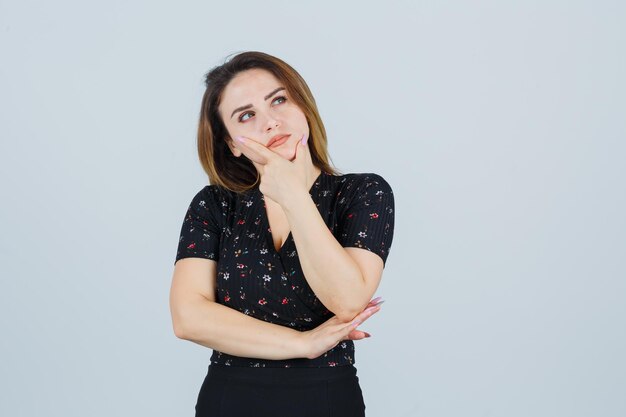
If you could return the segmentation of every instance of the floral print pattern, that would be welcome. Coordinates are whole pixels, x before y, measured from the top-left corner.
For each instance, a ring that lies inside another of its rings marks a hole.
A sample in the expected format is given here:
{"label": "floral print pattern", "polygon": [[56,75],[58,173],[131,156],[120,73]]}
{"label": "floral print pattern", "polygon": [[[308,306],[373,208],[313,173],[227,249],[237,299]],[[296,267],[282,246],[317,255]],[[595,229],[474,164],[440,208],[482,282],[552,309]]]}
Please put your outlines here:
{"label": "floral print pattern", "polygon": [[[183,220],[175,262],[182,258],[197,257],[215,260],[217,264],[217,302],[258,319],[303,331],[314,329],[333,315],[315,295],[306,280],[300,265],[295,242],[290,233],[278,252],[274,247],[263,195],[257,186],[248,192],[238,194],[213,185],[207,185],[194,196]],[[310,195],[326,224],[342,246],[363,248],[376,254],[386,263],[393,238],[394,220],[394,197],[391,187],[380,175],[371,173],[357,173],[338,175],[321,172],[309,191]],[[353,341],[344,341],[316,359],[269,360],[238,357],[214,350],[210,362],[225,365],[255,367],[322,367],[346,365],[355,363]]]}

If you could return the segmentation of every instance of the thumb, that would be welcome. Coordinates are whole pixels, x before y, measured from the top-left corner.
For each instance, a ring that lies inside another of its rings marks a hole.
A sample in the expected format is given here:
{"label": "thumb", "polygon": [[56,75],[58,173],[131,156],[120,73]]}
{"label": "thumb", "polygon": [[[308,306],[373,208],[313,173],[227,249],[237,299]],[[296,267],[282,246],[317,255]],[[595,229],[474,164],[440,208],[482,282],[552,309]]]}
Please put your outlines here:
{"label": "thumb", "polygon": [[264,165],[256,162],[252,160],[250,160],[257,170],[261,176],[264,174]]}

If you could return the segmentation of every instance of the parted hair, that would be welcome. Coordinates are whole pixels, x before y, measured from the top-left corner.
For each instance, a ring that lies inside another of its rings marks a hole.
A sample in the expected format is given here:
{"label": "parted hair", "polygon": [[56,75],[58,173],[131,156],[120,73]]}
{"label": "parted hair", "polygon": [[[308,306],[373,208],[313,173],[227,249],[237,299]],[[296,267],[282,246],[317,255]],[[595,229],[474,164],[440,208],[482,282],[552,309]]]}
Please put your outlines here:
{"label": "parted hair", "polygon": [[313,96],[307,84],[296,70],[280,59],[266,53],[255,51],[247,51],[236,55],[222,64],[211,69],[205,76],[206,89],[202,99],[197,138],[197,145],[200,162],[209,179],[210,183],[238,193],[248,191],[259,182],[259,174],[251,161],[244,155],[236,158],[230,150],[227,143],[229,136],[218,109],[223,91],[231,80],[240,72],[251,69],[264,69],[273,74],[283,85],[293,101],[305,114],[309,129],[309,138],[307,142],[309,147],[313,164],[324,172],[338,174],[337,170],[331,166],[327,148],[327,138],[325,128],[320,116]]}

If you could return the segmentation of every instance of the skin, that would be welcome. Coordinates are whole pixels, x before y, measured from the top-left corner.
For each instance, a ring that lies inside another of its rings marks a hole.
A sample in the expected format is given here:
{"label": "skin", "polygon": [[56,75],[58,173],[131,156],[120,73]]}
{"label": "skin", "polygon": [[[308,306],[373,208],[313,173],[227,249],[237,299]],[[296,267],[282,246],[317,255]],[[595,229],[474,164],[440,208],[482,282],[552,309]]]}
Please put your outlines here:
{"label": "skin", "polygon": [[[293,101],[286,90],[278,91],[265,101],[264,97],[269,93],[283,86],[270,72],[260,69],[252,69],[238,73],[229,83],[223,91],[218,111],[229,134],[226,139],[233,154],[238,157],[242,155],[242,150],[237,147],[233,140],[237,136],[244,136],[264,146],[268,144],[270,139],[277,134],[291,134],[290,138],[282,145],[272,148],[273,152],[285,159],[290,161],[294,159],[298,141],[304,135],[308,137],[309,129],[305,114]],[[231,116],[233,109],[252,103],[252,108],[239,111]],[[262,170],[261,166],[255,162],[256,169]]]}
{"label": "skin", "polygon": [[[326,225],[308,192],[320,170],[313,165],[308,146],[293,138],[305,139],[309,132],[305,115],[284,90],[268,96],[272,92],[284,86],[270,72],[260,69],[253,69],[237,74],[223,92],[219,112],[229,133],[227,140],[231,152],[238,157],[246,157],[251,160],[260,175],[260,190],[265,196],[267,214],[276,248],[280,246],[291,232],[297,247],[300,261],[305,277],[316,295],[328,309],[345,321],[349,320],[365,308],[379,284],[383,268],[383,262],[379,256],[361,248],[344,248],[339,244]],[[291,134],[288,140],[280,146],[267,148],[270,139],[278,134]],[[251,107],[240,110],[246,104]]]}
{"label": "skin", "polygon": [[[259,187],[265,198],[268,217],[275,244],[279,247],[291,231],[307,281],[317,296],[335,315],[317,328],[303,332],[261,321],[216,303],[215,296],[216,261],[197,258],[183,258],[176,263],[170,296],[170,303],[176,336],[229,354],[266,359],[284,359],[296,357],[316,358],[344,340],[358,340],[369,337],[369,333],[356,329],[359,325],[380,310],[381,298],[371,299],[382,275],[382,260],[376,255],[363,249],[341,247],[326,226],[308,192],[321,170],[313,165],[306,140],[309,134],[308,124],[302,110],[293,103],[286,90],[278,91],[266,100],[265,96],[283,85],[270,73],[261,69],[253,69],[238,73],[224,89],[218,110],[230,136],[226,139],[233,155],[250,159],[260,174],[261,179]],[[290,134],[289,139],[279,146],[267,147],[271,138],[278,134]],[[249,104],[250,108],[232,113],[234,109]],[[206,275],[214,278],[207,281]]]}

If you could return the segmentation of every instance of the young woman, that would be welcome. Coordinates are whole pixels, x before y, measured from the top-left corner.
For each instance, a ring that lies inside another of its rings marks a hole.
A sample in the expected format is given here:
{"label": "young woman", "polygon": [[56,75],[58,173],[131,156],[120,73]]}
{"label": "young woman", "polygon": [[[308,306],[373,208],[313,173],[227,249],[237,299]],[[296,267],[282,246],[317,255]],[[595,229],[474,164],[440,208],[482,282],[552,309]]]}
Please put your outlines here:
{"label": "young woman", "polygon": [[329,163],[326,134],[311,91],[298,73],[282,60],[262,52],[243,52],[207,73],[198,132],[198,155],[210,182],[192,198],[181,228],[170,295],[170,305],[175,336],[214,349],[208,371],[197,398],[196,416],[364,416],[365,406],[355,369],[354,342],[370,336],[357,327],[380,309],[380,298],[371,299],[378,287],[393,238],[394,204],[392,189],[381,176],[371,173],[340,174]]}

